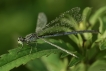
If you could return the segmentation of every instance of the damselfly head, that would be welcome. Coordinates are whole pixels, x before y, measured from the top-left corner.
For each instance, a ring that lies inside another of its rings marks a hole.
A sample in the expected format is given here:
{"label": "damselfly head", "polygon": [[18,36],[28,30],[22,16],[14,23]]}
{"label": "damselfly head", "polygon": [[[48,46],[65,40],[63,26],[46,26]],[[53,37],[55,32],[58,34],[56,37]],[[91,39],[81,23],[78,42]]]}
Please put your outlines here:
{"label": "damselfly head", "polygon": [[25,40],[26,39],[22,37],[18,37],[18,44],[21,44],[23,47],[23,43]]}

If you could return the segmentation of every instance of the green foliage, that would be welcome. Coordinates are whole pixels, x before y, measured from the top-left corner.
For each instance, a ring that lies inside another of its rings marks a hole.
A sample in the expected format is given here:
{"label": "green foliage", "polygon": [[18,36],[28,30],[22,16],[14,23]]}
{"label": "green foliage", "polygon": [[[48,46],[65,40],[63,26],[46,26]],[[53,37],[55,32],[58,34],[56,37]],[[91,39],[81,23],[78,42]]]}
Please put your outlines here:
{"label": "green foliage", "polygon": [[[8,71],[13,68],[16,67],[17,67],[22,64],[25,64],[29,61],[33,59],[42,57],[42,56],[51,54],[52,53],[58,53],[61,51],[53,48],[55,47],[51,46],[51,48],[43,48],[46,47],[50,47],[50,45],[47,45],[44,43],[41,44],[37,44],[40,46],[37,46],[37,47],[38,48],[36,52],[36,47],[32,48],[34,49],[33,50],[31,54],[29,53],[31,49],[31,48],[26,46],[25,48],[24,46],[22,50],[21,48],[21,52],[20,50],[19,52],[20,48],[12,49],[14,50],[9,50],[9,53],[8,54],[4,54],[1,56],[0,63],[0,70],[3,71]],[[42,47],[43,46],[45,47]]]}
{"label": "green foliage", "polygon": [[[60,31],[65,31],[80,30],[99,30],[100,33],[93,34],[89,33],[78,34],[74,35],[74,34],[68,36],[68,41],[64,40],[64,39],[59,41],[51,39],[49,41],[56,45],[60,46],[62,48],[67,50],[71,53],[75,54],[78,58],[72,56],[60,50],[55,48],[55,46],[52,46],[44,42],[38,40],[38,45],[37,43],[37,47],[35,43],[34,42],[31,54],[29,54],[30,50],[31,50],[30,46],[24,45],[24,46],[21,50],[19,47],[11,50],[10,49],[9,53],[1,55],[0,62],[0,71],[8,71],[15,67],[17,67],[23,64],[26,64],[27,67],[32,70],[31,67],[29,67],[27,63],[32,60],[37,58],[41,58],[41,60],[47,69],[49,71],[53,71],[51,70],[58,71],[62,71],[60,70],[67,71],[96,71],[97,69],[95,68],[99,67],[98,70],[99,71],[102,70],[106,70],[105,65],[106,67],[106,64],[104,63],[106,59],[106,34],[105,25],[102,19],[103,15],[104,15],[104,11],[106,11],[106,7],[101,8],[98,10],[93,14],[92,15],[90,14],[92,10],[90,7],[88,7],[84,9],[81,16],[80,15],[80,20],[79,18],[77,19],[71,15],[69,14],[68,13],[65,17],[61,17],[59,21],[60,22],[64,22],[65,20],[65,24],[70,23],[67,25],[70,27],[66,28],[67,26],[57,26],[56,23],[54,27],[52,27],[52,26],[44,30],[46,31],[41,34],[49,33],[51,29],[53,33],[54,32],[60,29]],[[57,53],[55,54],[49,55],[52,53]],[[45,55],[49,57],[43,57],[41,56],[46,56]],[[30,63],[30,65],[33,64],[35,63]],[[54,29],[57,28],[59,28],[58,29]],[[78,21],[79,20],[81,21]],[[96,29],[95,28],[96,26]],[[61,53],[63,54],[60,54]],[[58,59],[55,59],[56,58]]]}

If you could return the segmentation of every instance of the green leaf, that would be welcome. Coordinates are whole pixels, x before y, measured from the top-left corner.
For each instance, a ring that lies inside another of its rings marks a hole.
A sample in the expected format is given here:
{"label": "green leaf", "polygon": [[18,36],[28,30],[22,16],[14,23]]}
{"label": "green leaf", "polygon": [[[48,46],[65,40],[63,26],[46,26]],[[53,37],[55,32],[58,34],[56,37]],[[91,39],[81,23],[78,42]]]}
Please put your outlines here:
{"label": "green leaf", "polygon": [[[42,56],[47,55],[52,53],[56,53],[57,51],[57,53],[61,51],[57,49],[54,49],[54,46],[52,50],[52,48],[48,48],[48,49],[41,46],[46,46],[45,44],[40,44],[39,49],[38,47],[37,53],[35,49],[33,49],[31,54],[29,54],[30,48],[28,50],[28,47],[25,48],[25,46],[17,55],[17,51],[20,49],[18,48],[8,51],[10,52],[7,54],[2,55],[0,59],[0,71],[8,71],[13,68],[16,67],[21,66],[19,65],[25,64],[29,61],[36,58],[40,58]],[[48,46],[46,47],[50,47],[50,45],[46,45]]]}
{"label": "green leaf", "polygon": [[86,24],[88,20],[88,18],[91,12],[91,8],[90,7],[86,7],[83,11],[82,16],[82,21],[85,27],[86,26],[88,25]]}
{"label": "green leaf", "polygon": [[89,68],[88,71],[106,71],[106,61],[104,60],[99,60],[95,61]]}
{"label": "green leaf", "polygon": [[76,37],[73,33],[72,35],[69,35],[69,38],[74,42],[77,44],[78,44],[78,40],[77,35]]}
{"label": "green leaf", "polygon": [[71,67],[77,64],[80,60],[77,58],[72,58],[69,64],[69,67]]}
{"label": "green leaf", "polygon": [[59,54],[55,55],[57,54],[52,54],[48,56],[48,58],[44,56],[41,58],[43,62],[44,64],[45,62],[45,65],[48,69],[48,71],[63,71],[61,70],[66,71],[68,70],[66,70],[67,68],[68,61],[67,58],[60,59],[60,55]]}
{"label": "green leaf", "polygon": [[96,58],[97,59],[104,59],[105,58],[106,60],[106,50],[103,50],[99,52]]}
{"label": "green leaf", "polygon": [[106,39],[102,40],[104,41],[101,41],[99,46],[100,50],[105,50],[106,48]]}
{"label": "green leaf", "polygon": [[70,71],[86,71],[86,65],[82,62],[78,64],[77,65],[70,68]]}
{"label": "green leaf", "polygon": [[[59,46],[57,45],[54,45],[54,44],[43,39],[41,39],[44,40],[47,43],[75,57],[77,57],[76,55],[69,51],[66,48],[62,48],[64,46],[63,44]],[[62,46],[61,48],[60,46]],[[63,45],[63,46],[62,45]]]}
{"label": "green leaf", "polygon": [[66,53],[62,53],[61,58],[63,58],[69,55],[69,54]]}
{"label": "green leaf", "polygon": [[[8,71],[15,67],[17,67],[23,64],[25,64],[31,60],[37,58],[39,58],[45,55],[50,55],[52,53],[59,53],[62,51],[58,49],[57,49],[53,46],[50,45],[46,43],[39,42],[38,47],[37,45],[37,50],[36,52],[36,47],[32,48],[32,51],[30,55],[29,53],[31,49],[30,47],[26,46],[25,46],[20,50],[20,49],[21,48],[17,48],[10,50],[9,49],[9,53],[1,55],[0,62],[0,71]],[[53,42],[55,42],[53,43],[62,46],[60,47],[64,46],[65,49],[67,47],[64,42],[63,44],[62,44],[55,40],[50,40]],[[19,53],[17,53],[17,51],[21,50],[20,51]],[[35,43],[34,45],[36,45]]]}
{"label": "green leaf", "polygon": [[[99,28],[99,32],[102,33],[103,33],[104,29],[103,31],[103,27],[106,28],[103,26],[103,22],[101,18],[99,16],[100,27]],[[98,35],[98,37],[99,37],[99,36]]]}
{"label": "green leaf", "polygon": [[[83,47],[82,43],[83,45],[83,40],[80,34],[78,34],[78,39],[80,40],[76,42],[79,42],[76,44],[80,46],[79,47]],[[82,49],[83,48],[81,48],[81,49]]]}
{"label": "green leaf", "polygon": [[104,33],[99,34],[98,37],[98,39],[94,42],[99,43],[99,47],[101,51],[102,50],[106,49],[106,31],[105,29]]}
{"label": "green leaf", "polygon": [[73,57],[69,63],[69,67],[71,67],[79,63],[83,58],[83,57],[79,55],[78,58]]}
{"label": "green leaf", "polygon": [[74,30],[78,30],[78,22],[71,16],[69,16],[70,23],[71,23],[74,29]]}
{"label": "green leaf", "polygon": [[51,34],[63,31],[67,31],[65,32],[71,31],[70,28],[69,28],[62,26],[54,26],[46,28],[44,31],[41,31],[43,32],[38,35],[50,34],[53,33]]}
{"label": "green leaf", "polygon": [[[33,60],[29,62],[25,65],[30,71],[37,71],[35,70],[39,71],[43,71],[41,70],[46,71],[48,71],[46,66],[45,65],[41,60],[42,59],[37,59]],[[57,55],[57,54],[56,53],[56,55]],[[47,56],[47,58],[48,58],[48,57]]]}
{"label": "green leaf", "polygon": [[101,15],[103,15],[106,10],[106,6],[103,7],[99,9],[91,16],[89,21],[92,26],[93,27],[96,23],[98,19]]}

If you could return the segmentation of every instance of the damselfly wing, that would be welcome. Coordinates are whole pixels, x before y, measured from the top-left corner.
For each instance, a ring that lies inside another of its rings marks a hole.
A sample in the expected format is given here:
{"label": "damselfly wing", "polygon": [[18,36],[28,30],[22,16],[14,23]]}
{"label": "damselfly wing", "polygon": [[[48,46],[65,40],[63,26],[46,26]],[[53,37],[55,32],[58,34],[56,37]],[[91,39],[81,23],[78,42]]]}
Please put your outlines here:
{"label": "damselfly wing", "polygon": [[47,19],[46,15],[42,12],[43,13],[39,13],[38,16],[36,27],[36,30],[35,31],[37,34],[41,32],[44,27],[45,27],[47,23]]}

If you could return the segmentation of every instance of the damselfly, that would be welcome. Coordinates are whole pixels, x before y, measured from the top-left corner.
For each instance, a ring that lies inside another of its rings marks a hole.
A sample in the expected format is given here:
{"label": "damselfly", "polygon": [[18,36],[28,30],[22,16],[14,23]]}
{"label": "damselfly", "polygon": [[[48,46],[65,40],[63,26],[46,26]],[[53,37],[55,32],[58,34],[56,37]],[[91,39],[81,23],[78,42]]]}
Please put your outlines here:
{"label": "damselfly", "polygon": [[[23,48],[23,44],[23,43],[27,43],[28,44],[34,42],[38,39],[41,39],[45,42],[63,51],[75,57],[78,57],[76,55],[72,53],[67,50],[60,47],[50,42],[45,40],[44,38],[52,37],[66,35],[72,34],[76,34],[80,33],[78,34],[87,33],[98,33],[98,31],[90,30],[76,31],[67,32],[61,33],[57,33],[49,35],[45,35],[39,36],[38,34],[44,31],[45,26],[46,28],[47,23],[47,19],[44,13],[39,13],[38,17],[37,24],[36,28],[35,33],[33,33],[29,34],[24,37],[20,37],[18,38],[18,42],[20,45],[21,43]],[[31,49],[32,51],[32,48]],[[30,50],[30,52],[31,52],[31,51]]]}

